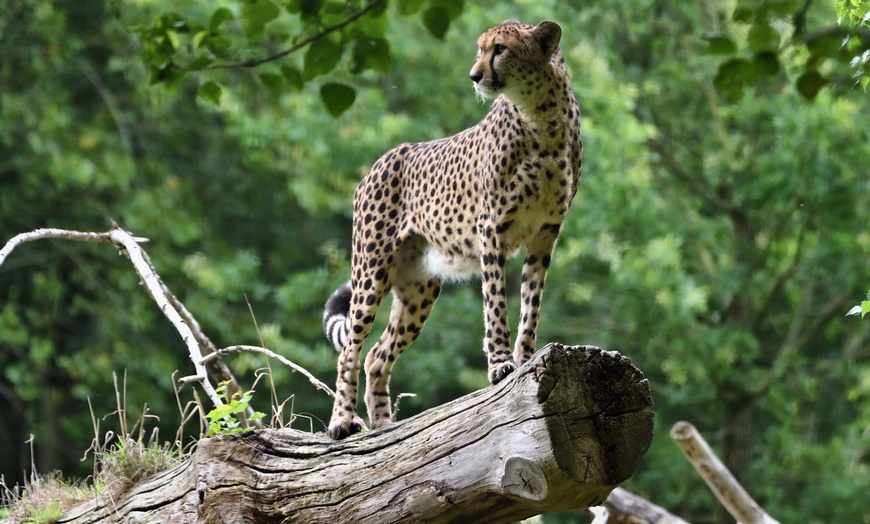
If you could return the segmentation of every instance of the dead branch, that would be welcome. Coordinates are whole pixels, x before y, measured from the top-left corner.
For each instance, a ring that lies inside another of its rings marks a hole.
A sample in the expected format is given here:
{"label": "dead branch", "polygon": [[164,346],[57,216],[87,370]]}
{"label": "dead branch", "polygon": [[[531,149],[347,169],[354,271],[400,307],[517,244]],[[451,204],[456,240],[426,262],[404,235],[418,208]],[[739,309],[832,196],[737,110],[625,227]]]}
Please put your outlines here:
{"label": "dead branch", "polygon": [[671,437],[680,448],[722,504],[740,524],[780,524],[776,520],[769,516],[750,496],[718,458],[694,426],[687,422],[678,422],[673,427],[670,433]]}

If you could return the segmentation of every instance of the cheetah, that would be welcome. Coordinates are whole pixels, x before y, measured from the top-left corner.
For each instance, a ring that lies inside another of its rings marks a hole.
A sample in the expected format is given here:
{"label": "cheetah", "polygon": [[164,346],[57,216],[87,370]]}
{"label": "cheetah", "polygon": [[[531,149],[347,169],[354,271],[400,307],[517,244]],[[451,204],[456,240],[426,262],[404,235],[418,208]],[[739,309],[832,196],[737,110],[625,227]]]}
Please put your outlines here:
{"label": "cheetah", "polygon": [[[486,30],[478,39],[477,59],[469,75],[481,99],[496,97],[486,117],[477,125],[446,139],[399,145],[380,158],[358,185],[353,200],[351,278],[328,299],[323,317],[326,336],[339,352],[336,396],[327,434],[338,440],[362,430],[362,421],[356,413],[361,347],[369,334],[379,306],[389,290],[394,294],[387,327],[365,359],[366,405],[372,430],[392,422],[389,380],[394,363],[419,335],[444,284],[479,274],[482,284],[485,335],[482,347],[488,359],[488,380],[495,385],[532,357],[536,347],[536,334],[543,287],[556,241],[580,180],[582,149],[580,114],[560,48],[561,27],[551,20],[532,25],[510,20]],[[505,260],[524,246],[526,250],[522,271],[520,320],[513,353],[506,305]]]}

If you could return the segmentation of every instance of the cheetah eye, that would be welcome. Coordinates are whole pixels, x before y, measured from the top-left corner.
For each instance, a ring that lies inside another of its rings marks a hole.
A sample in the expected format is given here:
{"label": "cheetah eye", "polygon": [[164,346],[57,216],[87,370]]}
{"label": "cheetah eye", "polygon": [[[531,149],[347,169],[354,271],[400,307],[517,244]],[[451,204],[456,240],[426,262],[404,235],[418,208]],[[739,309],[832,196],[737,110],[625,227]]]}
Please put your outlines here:
{"label": "cheetah eye", "polygon": [[493,53],[496,57],[497,56],[503,53],[507,48],[504,44],[495,44],[495,45],[493,49]]}

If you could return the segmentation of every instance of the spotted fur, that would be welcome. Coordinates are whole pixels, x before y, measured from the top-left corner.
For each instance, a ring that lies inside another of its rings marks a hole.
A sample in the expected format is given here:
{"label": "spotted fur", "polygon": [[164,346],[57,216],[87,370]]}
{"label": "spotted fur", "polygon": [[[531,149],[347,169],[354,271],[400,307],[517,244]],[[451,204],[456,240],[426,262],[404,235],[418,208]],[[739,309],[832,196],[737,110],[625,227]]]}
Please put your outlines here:
{"label": "spotted fur", "polygon": [[[379,158],[354,194],[352,242],[351,279],[330,298],[323,317],[327,337],[339,351],[336,397],[328,432],[332,438],[340,439],[361,430],[356,408],[361,349],[371,329],[379,305],[389,290],[394,294],[387,328],[367,355],[365,366],[367,384],[365,400],[372,429],[384,426],[392,420],[388,380],[396,359],[418,337],[442,288],[442,284],[476,274],[481,276],[485,327],[483,348],[488,360],[489,382],[497,383],[531,358],[536,348],[536,335],[542,291],[556,240],[580,180],[582,148],[579,111],[559,46],[561,27],[548,20],[534,26],[511,20],[486,30],[478,40],[478,56],[470,75],[479,96],[486,98],[497,96],[485,118],[478,125],[448,138],[422,143],[404,143]],[[522,247],[526,247],[521,286],[521,316],[513,352],[506,305],[505,259]]]}

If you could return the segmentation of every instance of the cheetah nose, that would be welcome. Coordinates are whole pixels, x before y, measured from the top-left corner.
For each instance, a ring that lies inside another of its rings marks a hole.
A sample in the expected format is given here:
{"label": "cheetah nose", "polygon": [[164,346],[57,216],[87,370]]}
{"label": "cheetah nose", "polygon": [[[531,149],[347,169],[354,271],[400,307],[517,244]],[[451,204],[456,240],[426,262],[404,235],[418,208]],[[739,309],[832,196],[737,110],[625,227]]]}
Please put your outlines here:
{"label": "cheetah nose", "polygon": [[471,79],[474,83],[478,83],[483,77],[483,75],[481,72],[477,72],[472,70],[469,75]]}

